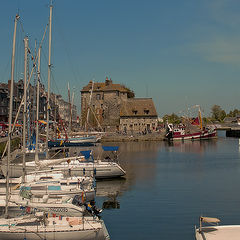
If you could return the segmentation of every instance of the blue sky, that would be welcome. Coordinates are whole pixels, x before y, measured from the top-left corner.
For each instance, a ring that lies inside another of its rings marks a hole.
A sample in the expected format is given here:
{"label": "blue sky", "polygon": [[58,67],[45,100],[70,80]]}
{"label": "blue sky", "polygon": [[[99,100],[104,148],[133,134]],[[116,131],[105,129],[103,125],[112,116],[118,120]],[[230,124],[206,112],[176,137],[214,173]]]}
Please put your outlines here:
{"label": "blue sky", "polygon": [[[215,104],[219,105],[227,112],[235,108],[239,108],[240,70],[240,2],[236,0],[204,0],[200,1],[186,0],[147,0],[124,0],[118,1],[100,0],[55,0],[53,12],[53,31],[52,54],[53,72],[52,91],[62,94],[67,100],[67,82],[69,82],[72,91],[75,87],[75,104],[80,107],[80,89],[91,80],[102,82],[106,76],[111,77],[114,83],[122,83],[134,90],[136,97],[152,97],[158,112],[160,116],[174,112],[179,113],[196,104],[200,104],[206,115],[210,115],[211,107]],[[9,78],[14,16],[18,11],[22,22],[19,26],[19,39],[27,34],[30,40],[30,45],[33,52],[35,38],[39,42],[42,37],[49,15],[49,0],[1,0],[0,16],[1,41],[0,48],[0,81],[5,81]],[[47,74],[48,39],[46,38],[43,48],[42,65],[41,69],[43,81],[46,86]],[[21,50],[22,42],[20,39],[17,61],[17,73],[21,74],[22,55]]]}

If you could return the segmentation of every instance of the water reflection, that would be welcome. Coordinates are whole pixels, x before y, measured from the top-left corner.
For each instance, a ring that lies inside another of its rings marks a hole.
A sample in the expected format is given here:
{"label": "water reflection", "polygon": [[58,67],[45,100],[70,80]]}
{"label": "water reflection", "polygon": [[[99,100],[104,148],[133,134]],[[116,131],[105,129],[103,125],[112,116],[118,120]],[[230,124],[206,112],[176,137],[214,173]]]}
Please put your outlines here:
{"label": "water reflection", "polygon": [[172,151],[176,152],[187,153],[192,153],[201,154],[208,150],[208,149],[212,149],[212,150],[216,149],[217,145],[217,140],[215,139],[211,139],[213,140],[192,141],[170,141],[172,142],[165,141],[164,143],[166,150],[167,151],[172,152]]}

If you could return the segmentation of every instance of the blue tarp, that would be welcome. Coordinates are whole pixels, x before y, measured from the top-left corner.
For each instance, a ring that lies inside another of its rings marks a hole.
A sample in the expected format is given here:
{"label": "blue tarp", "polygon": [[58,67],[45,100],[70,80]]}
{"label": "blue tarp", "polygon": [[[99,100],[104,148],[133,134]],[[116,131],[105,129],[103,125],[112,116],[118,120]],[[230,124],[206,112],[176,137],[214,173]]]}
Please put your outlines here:
{"label": "blue tarp", "polygon": [[91,155],[91,150],[87,150],[85,151],[80,151],[81,154],[87,159],[89,159]]}
{"label": "blue tarp", "polygon": [[106,151],[118,151],[119,147],[117,146],[102,146],[103,150]]}

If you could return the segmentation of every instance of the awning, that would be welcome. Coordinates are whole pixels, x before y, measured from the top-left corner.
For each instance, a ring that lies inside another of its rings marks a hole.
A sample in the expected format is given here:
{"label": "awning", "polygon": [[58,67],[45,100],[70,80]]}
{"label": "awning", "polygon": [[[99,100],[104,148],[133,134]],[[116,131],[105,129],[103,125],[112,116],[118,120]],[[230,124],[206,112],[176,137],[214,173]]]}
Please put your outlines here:
{"label": "awning", "polygon": [[201,221],[207,223],[218,223],[221,221],[217,218],[207,217],[201,217]]}
{"label": "awning", "polygon": [[87,159],[89,159],[91,155],[91,150],[87,150],[85,151],[80,151],[81,154]]}

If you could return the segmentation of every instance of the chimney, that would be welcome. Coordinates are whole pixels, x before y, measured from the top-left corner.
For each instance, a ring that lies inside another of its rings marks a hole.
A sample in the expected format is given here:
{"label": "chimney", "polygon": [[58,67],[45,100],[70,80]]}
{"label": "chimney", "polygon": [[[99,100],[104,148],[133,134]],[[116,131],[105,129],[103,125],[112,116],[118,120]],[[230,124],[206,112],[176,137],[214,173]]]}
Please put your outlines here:
{"label": "chimney", "polygon": [[106,77],[105,84],[107,86],[111,84],[112,84],[112,82],[111,77],[109,80],[108,77]]}
{"label": "chimney", "polygon": [[110,83],[110,80],[109,82],[108,77],[106,77],[105,84],[107,87]]}

